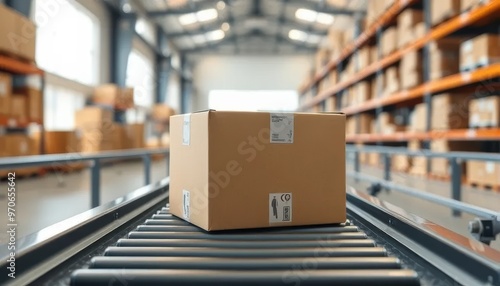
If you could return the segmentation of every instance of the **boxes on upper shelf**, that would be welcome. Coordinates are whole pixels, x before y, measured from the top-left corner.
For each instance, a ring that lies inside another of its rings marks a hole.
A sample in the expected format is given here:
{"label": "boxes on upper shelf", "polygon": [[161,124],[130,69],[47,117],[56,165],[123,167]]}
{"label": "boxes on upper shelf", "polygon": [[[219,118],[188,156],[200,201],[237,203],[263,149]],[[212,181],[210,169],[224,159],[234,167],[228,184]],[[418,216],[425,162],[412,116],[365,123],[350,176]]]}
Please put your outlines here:
{"label": "boxes on upper shelf", "polygon": [[9,74],[0,72],[0,115],[8,115],[10,112],[10,98],[12,94],[12,76]]}
{"label": "boxes on upper shelf", "polygon": [[411,51],[403,56],[401,60],[399,68],[400,68],[400,72],[399,72],[401,80],[400,83],[402,89],[406,89],[414,87],[422,83],[422,57],[420,52],[416,51]]}
{"label": "boxes on upper shelf", "polygon": [[500,127],[500,96],[494,95],[495,96],[483,97],[485,98],[474,99],[469,102],[469,127]]}
{"label": "boxes on upper shelf", "polygon": [[98,107],[86,107],[75,112],[75,125],[81,139],[81,152],[93,152],[109,150],[113,150],[113,129],[114,131],[113,113],[111,110]]}
{"label": "boxes on upper shelf", "polygon": [[418,132],[422,132],[426,131],[427,113],[428,112],[427,108],[426,103],[421,103],[416,105],[410,117],[410,123],[409,130],[412,131]]}
{"label": "boxes on upper shelf", "polygon": [[455,38],[449,38],[431,42],[429,44],[430,68],[430,80],[434,80],[439,79],[443,77],[459,73],[459,55],[461,39]]}
{"label": "boxes on upper shelf", "polygon": [[432,130],[445,130],[467,128],[469,120],[469,104],[470,98],[464,94],[448,93],[433,96],[432,99],[431,126]]}
{"label": "boxes on upper shelf", "polygon": [[334,29],[336,28],[332,27],[328,29],[327,41],[327,45],[329,49],[331,52],[330,57],[331,59],[335,59],[339,57],[341,53],[344,46],[344,31],[342,30]]}
{"label": "boxes on upper shelf", "polygon": [[383,32],[381,40],[381,46],[382,56],[386,56],[395,51],[396,51],[397,47],[397,34],[396,27],[393,26],[388,28]]}
{"label": "boxes on upper shelf", "polygon": [[[170,208],[172,213],[206,230],[218,230],[340,223],[346,220],[345,203],[345,116],[341,114],[323,114],[248,112],[230,112],[207,111],[175,116],[171,118],[170,186]],[[249,138],[255,138],[259,144],[249,143]],[[315,166],[315,168],[297,168],[297,166]],[[307,151],[308,156],[296,156]],[[329,130],[329,132],[317,132],[317,130]]]}
{"label": "boxes on upper shelf", "polygon": [[378,115],[377,121],[380,128],[381,133],[384,134],[392,134],[396,132],[406,131],[406,126],[401,125],[396,122],[395,118],[391,113],[387,112],[383,112]]}
{"label": "boxes on upper shelf", "polygon": [[15,94],[11,96],[10,101],[10,112],[9,116],[13,119],[15,120],[16,124],[27,124],[29,120],[28,115],[29,115],[28,102],[27,98],[26,97],[22,95]]}
{"label": "boxes on upper shelf", "polygon": [[35,24],[18,12],[5,6],[0,3],[0,19],[2,19],[2,23],[0,26],[0,51],[12,54],[31,61],[35,60],[36,29]]}
{"label": "boxes on upper shelf", "polygon": [[121,88],[114,84],[105,84],[99,86],[94,89],[93,98],[93,103],[108,105],[113,107],[122,108],[132,108],[134,105],[134,88]]}
{"label": "boxes on upper shelf", "polygon": [[415,40],[414,33],[414,29],[417,24],[423,21],[423,13],[421,10],[411,9],[406,9],[400,13],[397,19],[397,42],[394,43],[398,47],[402,47],[411,42]]}
{"label": "boxes on upper shelf", "polygon": [[400,81],[399,77],[400,77],[398,68],[397,66],[393,66],[386,69],[384,75],[384,79],[385,81],[383,95],[384,97],[389,96],[396,92],[400,91]]}
{"label": "boxes on upper shelf", "polygon": [[336,104],[336,98],[335,96],[331,96],[327,98],[325,102],[325,110],[326,112],[330,112],[337,111]]}
{"label": "boxes on upper shelf", "polygon": [[[409,170],[410,174],[422,176],[427,174],[427,158],[422,156],[413,156],[411,160],[411,166]],[[415,140],[410,140],[408,143],[408,150],[413,151],[418,151],[422,150],[422,146],[421,141]]]}
{"label": "boxes on upper shelf", "polygon": [[366,67],[372,62],[371,55],[371,47],[369,46],[364,46],[359,49],[357,53],[359,68],[362,69]]}
{"label": "boxes on upper shelf", "polygon": [[459,14],[460,12],[460,0],[442,0],[438,1],[430,1],[431,5],[430,9],[431,23],[433,26],[438,24]]}
{"label": "boxes on upper shelf", "polygon": [[460,70],[472,70],[478,67],[486,66],[491,64],[500,62],[500,49],[497,48],[500,42],[500,36],[495,34],[482,34],[469,40],[465,41],[461,44],[460,53]]}
{"label": "boxes on upper shelf", "polygon": [[126,140],[130,142],[129,143],[128,147],[131,148],[144,148],[145,144],[145,127],[143,123],[136,123],[132,124],[128,124],[124,125]]}

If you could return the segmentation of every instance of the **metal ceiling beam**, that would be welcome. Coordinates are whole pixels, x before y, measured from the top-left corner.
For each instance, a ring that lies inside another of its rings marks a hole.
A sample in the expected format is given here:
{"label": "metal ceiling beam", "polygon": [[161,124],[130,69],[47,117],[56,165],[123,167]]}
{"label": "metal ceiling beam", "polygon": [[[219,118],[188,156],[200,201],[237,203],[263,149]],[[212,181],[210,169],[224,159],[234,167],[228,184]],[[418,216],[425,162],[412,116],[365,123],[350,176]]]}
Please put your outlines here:
{"label": "metal ceiling beam", "polygon": [[[316,3],[308,1],[298,0],[288,0],[288,4],[294,5],[295,6],[299,6],[296,8],[304,8],[316,11],[317,12],[325,13],[335,15],[346,15],[350,16],[360,12],[361,11],[357,11],[349,10],[322,4],[323,3]],[[366,12],[362,12],[360,13],[365,13]]]}
{"label": "metal ceiling beam", "polygon": [[206,0],[202,2],[200,2],[202,3],[195,8],[194,7],[190,5],[185,5],[181,8],[171,9],[166,10],[152,11],[148,12],[148,16],[151,17],[156,17],[173,16],[187,14],[195,12],[202,10],[213,8],[215,8],[216,3],[220,1],[221,0]]}
{"label": "metal ceiling beam", "polygon": [[[285,19],[282,21],[275,17],[265,17],[270,22],[278,22],[283,25],[289,26],[291,29],[295,29],[302,30],[306,29],[311,25],[307,23],[300,23]],[[187,36],[194,34],[199,34],[203,32],[199,30],[193,30],[188,32],[187,31],[172,33],[167,33],[166,35],[171,38]],[[207,31],[215,30],[220,28],[222,24],[221,22],[215,22],[205,26]],[[313,29],[315,30],[311,30],[311,33],[323,36],[328,34],[326,30]],[[232,21],[232,24],[228,19],[228,22],[232,27],[244,21],[243,19],[236,21]]]}

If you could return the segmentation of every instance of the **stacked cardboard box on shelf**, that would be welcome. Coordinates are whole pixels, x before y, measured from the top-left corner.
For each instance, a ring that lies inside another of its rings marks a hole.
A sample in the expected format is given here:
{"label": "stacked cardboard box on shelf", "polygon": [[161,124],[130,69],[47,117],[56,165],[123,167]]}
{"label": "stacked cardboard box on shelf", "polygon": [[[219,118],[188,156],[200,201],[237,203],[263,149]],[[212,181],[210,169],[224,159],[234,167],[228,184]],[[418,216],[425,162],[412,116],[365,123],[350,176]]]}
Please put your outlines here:
{"label": "stacked cardboard box on shelf", "polygon": [[330,112],[337,111],[336,104],[336,98],[335,96],[331,96],[327,98],[325,102],[325,110],[326,112]]}
{"label": "stacked cardboard box on shelf", "polygon": [[427,114],[427,108],[426,103],[421,103],[416,105],[413,111],[410,116],[410,123],[409,130],[415,132],[425,132],[426,130]]}
{"label": "stacked cardboard box on shelf", "polygon": [[[465,151],[476,152],[481,150],[479,142],[471,142],[449,141],[441,139],[431,140],[430,146],[430,150],[434,152],[439,152],[443,153],[457,151]],[[450,166],[449,162],[447,158],[431,158],[431,166],[430,173],[435,176],[447,178],[451,175]],[[465,164],[463,164],[462,170],[465,174]]]}
{"label": "stacked cardboard box on shelf", "polygon": [[12,121],[13,119],[13,122],[25,124],[29,121],[29,116],[28,101],[26,97],[22,95],[15,94],[10,97],[10,112],[9,116]]}
{"label": "stacked cardboard box on shelf", "polygon": [[39,122],[39,123],[43,121],[43,95],[41,90],[34,88],[25,86],[27,87],[18,87],[14,88],[13,93],[14,93],[13,97],[24,97],[25,105],[24,109],[26,110],[26,116],[30,122]]}
{"label": "stacked cardboard box on shelf", "polygon": [[78,131],[81,135],[81,152],[93,152],[111,150],[113,149],[113,131],[114,127],[113,118],[113,113],[111,110],[97,107],[86,107],[75,112],[75,125]]}
{"label": "stacked cardboard box on shelf", "polygon": [[386,97],[391,95],[396,92],[400,91],[400,79],[399,70],[397,66],[391,66],[385,70],[384,77],[384,90],[382,96]]}
{"label": "stacked cardboard box on shelf", "polygon": [[460,12],[460,0],[442,0],[438,1],[430,1],[431,5],[430,10],[431,21],[432,27],[436,25],[459,14]]}
{"label": "stacked cardboard box on shelf", "polygon": [[44,136],[45,143],[44,146],[44,154],[50,154],[73,153],[80,152],[80,142],[81,138],[79,137],[79,133],[74,130],[70,131],[45,131]]}
{"label": "stacked cardboard box on shelf", "polygon": [[328,30],[327,41],[327,45],[330,51],[331,51],[330,58],[333,59],[337,59],[340,55],[344,47],[344,31],[342,30],[334,29],[336,28],[332,27]]}
{"label": "stacked cardboard box on shelf", "polygon": [[[0,157],[9,157],[26,156],[39,155],[40,153],[39,144],[36,143],[35,139],[30,136],[22,134],[7,134],[5,135],[0,135],[0,141],[2,148],[0,148]],[[13,170],[0,170],[0,177],[4,177],[10,172],[16,172],[16,176],[29,175],[36,173],[39,169],[39,167],[27,167]]]}
{"label": "stacked cardboard box on shelf", "polygon": [[405,131],[406,127],[397,123],[396,120],[395,116],[388,112],[383,112],[378,115],[377,121],[380,128],[380,132],[383,134],[392,134],[398,132]]}
{"label": "stacked cardboard box on shelf", "polygon": [[[361,134],[365,134],[372,133],[372,128],[374,120],[374,118],[373,114],[367,113],[361,113],[356,115],[350,116],[348,116],[346,120],[346,135]],[[359,125],[359,130],[358,128]]]}
{"label": "stacked cardboard box on shelf", "polygon": [[143,123],[135,123],[131,124],[128,124],[124,125],[124,133],[126,137],[125,137],[128,142],[128,148],[136,149],[137,148],[144,148],[145,144],[144,133],[145,135],[145,127]]}
{"label": "stacked cardboard box on shelf", "polygon": [[36,30],[35,24],[25,17],[16,11],[0,4],[0,19],[2,19],[2,25],[0,25],[0,51],[8,54],[12,54],[27,60],[33,61],[35,58]]}
{"label": "stacked cardboard box on shelf", "polygon": [[9,74],[0,72],[0,115],[8,115],[10,112],[10,100],[12,93],[12,76]]}
{"label": "stacked cardboard box on shelf", "polygon": [[470,98],[464,94],[446,93],[433,96],[432,99],[431,126],[432,130],[445,130],[467,128],[469,120],[469,104]]}
{"label": "stacked cardboard box on shelf", "polygon": [[460,51],[460,70],[469,70],[474,69],[477,67],[490,65],[491,64],[500,62],[500,49],[498,49],[498,44],[500,41],[500,36],[496,34],[481,34],[469,40],[465,41],[461,44]]}
{"label": "stacked cardboard box on shelf", "polygon": [[469,102],[469,127],[500,127],[500,96],[494,95],[495,96],[483,97],[485,98],[474,99]]}
{"label": "stacked cardboard box on shelf", "polygon": [[430,69],[430,80],[434,80],[439,79],[443,77],[459,73],[459,57],[460,45],[461,39],[455,38],[447,38],[437,41],[429,42]]}
{"label": "stacked cardboard box on shelf", "polygon": [[359,49],[357,53],[359,69],[357,70],[363,69],[369,65],[372,61],[371,56],[372,58],[372,50],[370,46],[364,46]]}
{"label": "stacked cardboard box on shelf", "polygon": [[93,102],[95,103],[107,105],[120,108],[132,108],[134,105],[134,92],[133,88],[121,88],[114,84],[105,84],[95,88],[93,95]]}
{"label": "stacked cardboard box on shelf", "polygon": [[498,189],[500,186],[500,163],[488,161],[487,162],[481,161],[467,161],[467,179],[468,183],[477,185],[481,187],[493,187]]}
{"label": "stacked cardboard box on shelf", "polygon": [[401,60],[399,68],[400,68],[399,73],[401,79],[400,84],[401,89],[407,89],[412,88],[422,83],[422,57],[420,51],[415,50],[405,54]]}
{"label": "stacked cardboard box on shelf", "polygon": [[[422,176],[420,175],[426,175],[427,173],[427,158],[422,156],[416,156],[411,159],[411,167],[409,171],[410,174]],[[422,150],[421,141],[416,140],[412,140],[408,142],[408,150],[413,151],[417,151]]]}
{"label": "stacked cardboard box on shelf", "polygon": [[461,0],[460,7],[462,12],[463,11],[468,11],[481,5],[483,5],[491,1],[492,0]]}
{"label": "stacked cardboard box on shelf", "polygon": [[394,43],[398,47],[402,47],[415,40],[414,32],[415,26],[423,21],[423,13],[421,10],[411,9],[407,9],[400,13],[397,19],[397,42]]}
{"label": "stacked cardboard box on shelf", "polygon": [[349,105],[351,106],[355,106],[363,103],[367,101],[372,98],[371,94],[372,90],[371,86],[371,82],[364,80],[366,81],[361,81],[355,84],[352,88],[352,99]]}
{"label": "stacked cardboard box on shelf", "polygon": [[370,25],[374,22],[394,3],[394,0],[369,0],[368,3],[366,19],[366,25],[368,26]]}
{"label": "stacked cardboard box on shelf", "polygon": [[384,31],[382,35],[381,42],[381,48],[382,56],[386,56],[390,54],[395,51],[396,51],[398,42],[397,39],[397,31],[395,26],[391,26]]}

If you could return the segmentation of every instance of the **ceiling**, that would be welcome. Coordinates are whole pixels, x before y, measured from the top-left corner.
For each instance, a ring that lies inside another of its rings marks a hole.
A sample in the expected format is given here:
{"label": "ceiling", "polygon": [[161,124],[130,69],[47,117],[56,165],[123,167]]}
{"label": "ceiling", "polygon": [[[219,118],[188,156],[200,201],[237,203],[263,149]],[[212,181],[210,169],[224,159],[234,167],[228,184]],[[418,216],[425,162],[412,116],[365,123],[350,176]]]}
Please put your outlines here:
{"label": "ceiling", "polygon": [[147,18],[153,21],[162,28],[168,37],[179,50],[186,53],[264,53],[268,54],[312,52],[320,45],[331,26],[341,29],[352,27],[355,14],[365,13],[367,0],[218,0],[153,0],[141,1],[135,0],[134,4],[140,6]]}

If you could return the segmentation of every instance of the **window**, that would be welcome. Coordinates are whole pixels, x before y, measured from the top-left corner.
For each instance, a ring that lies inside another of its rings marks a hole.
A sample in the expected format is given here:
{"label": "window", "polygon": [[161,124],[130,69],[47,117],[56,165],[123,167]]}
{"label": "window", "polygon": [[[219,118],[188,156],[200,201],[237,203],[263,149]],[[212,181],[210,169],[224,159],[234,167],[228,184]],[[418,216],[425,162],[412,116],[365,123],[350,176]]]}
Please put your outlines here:
{"label": "window", "polygon": [[128,61],[126,84],[128,86],[134,87],[134,101],[136,105],[147,107],[152,106],[155,96],[154,97],[155,87],[155,80],[154,63],[146,56],[134,48],[130,53]]}
{"label": "window", "polygon": [[279,91],[269,90],[250,90],[246,91],[236,90],[212,90],[209,94],[209,108],[217,110],[249,111],[292,111],[298,108],[298,95],[296,91],[292,90],[283,90]]}
{"label": "window", "polygon": [[73,91],[70,89],[48,84],[45,88],[44,105],[48,107],[49,111],[44,112],[45,130],[71,130],[75,128],[74,117],[76,111],[83,108],[85,104],[85,97],[83,94]]}
{"label": "window", "polygon": [[58,75],[65,78],[89,85],[97,85],[99,77],[99,21],[94,15],[75,1],[57,1],[35,0],[34,19],[37,25],[36,59],[39,65],[47,71]]}

